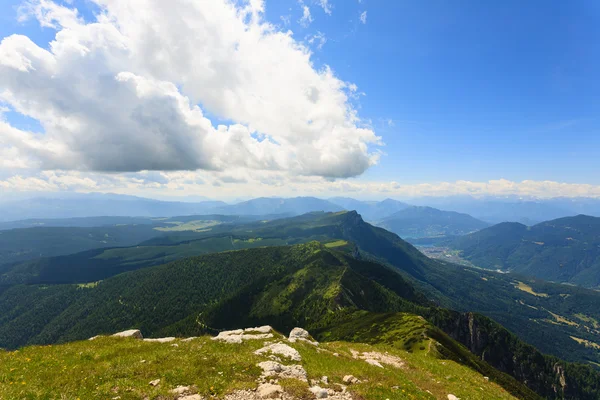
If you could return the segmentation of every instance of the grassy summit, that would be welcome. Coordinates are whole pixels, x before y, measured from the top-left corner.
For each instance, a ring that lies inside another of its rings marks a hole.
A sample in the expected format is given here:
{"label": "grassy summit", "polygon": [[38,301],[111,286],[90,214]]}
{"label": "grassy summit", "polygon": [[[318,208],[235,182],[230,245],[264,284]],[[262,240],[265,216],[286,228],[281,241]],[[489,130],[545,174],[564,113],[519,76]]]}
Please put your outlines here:
{"label": "grassy summit", "polygon": [[[275,339],[246,341],[233,344],[223,343],[204,336],[188,341],[178,339],[167,343],[150,343],[137,339],[102,337],[92,341],[82,341],[59,345],[26,347],[13,352],[0,352],[0,399],[143,399],[174,399],[178,397],[170,391],[179,386],[186,386],[204,398],[222,398],[241,390],[255,390],[262,371],[256,364],[268,360],[269,356],[253,354],[267,342],[275,340],[283,342],[297,350],[301,356],[300,363],[280,356],[280,362],[285,365],[301,365],[307,373],[308,381],[273,377],[286,393],[298,399],[315,398],[308,389],[316,380],[319,387],[341,392],[343,384],[355,399],[446,399],[449,393],[463,399],[514,399],[504,389],[473,370],[456,362],[439,357],[436,341],[428,341],[419,349],[409,351],[385,344],[370,344],[341,342],[321,343],[318,347],[304,342],[291,343],[278,334]],[[369,364],[363,357],[381,357],[380,366]],[[352,384],[344,383],[343,378],[350,374],[361,382]],[[148,383],[157,379],[161,380],[155,387]],[[327,384],[322,379],[323,375],[327,377]],[[249,397],[253,392],[244,392]]]}

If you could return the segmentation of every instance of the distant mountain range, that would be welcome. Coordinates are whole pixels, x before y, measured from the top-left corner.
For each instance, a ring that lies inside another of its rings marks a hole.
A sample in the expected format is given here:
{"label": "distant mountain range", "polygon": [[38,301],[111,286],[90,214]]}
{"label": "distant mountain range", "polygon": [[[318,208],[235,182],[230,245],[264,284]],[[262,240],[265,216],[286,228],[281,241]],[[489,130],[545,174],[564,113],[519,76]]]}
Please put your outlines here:
{"label": "distant mountain range", "polygon": [[530,227],[517,223],[502,223],[454,240],[450,246],[462,251],[462,255],[477,266],[508,271],[552,281],[573,283],[589,287],[600,287],[600,218],[583,215],[573,217],[567,217],[544,222]]}
{"label": "distant mountain range", "polygon": [[492,224],[503,222],[519,222],[526,225],[534,225],[541,222],[568,216],[583,214],[600,217],[600,199],[594,198],[561,198],[539,199],[521,199],[513,196],[504,198],[494,197],[475,198],[470,196],[450,196],[448,197],[425,197],[410,199],[410,204],[429,206],[441,209],[469,214],[476,218]]}
{"label": "distant mountain range", "polygon": [[479,220],[492,224],[503,222],[519,222],[529,226],[543,221],[580,214],[600,216],[600,199],[577,198],[571,199],[524,200],[516,199],[487,198],[479,199],[464,196],[415,198],[407,202],[390,199],[379,201],[365,201],[344,197],[336,197],[325,199],[310,197],[280,198],[263,197],[233,204],[209,200],[193,202],[185,201],[163,201],[132,196],[94,193],[88,194],[72,193],[58,194],[54,193],[36,197],[24,197],[17,200],[0,199],[0,222],[34,219],[60,219],[78,217],[106,216],[149,217],[169,217],[181,215],[204,215],[209,214],[232,215],[269,215],[292,216],[314,211],[334,212],[344,210],[356,210],[368,222],[379,222],[393,214],[413,206],[426,206],[470,215]]}
{"label": "distant mountain range", "polygon": [[270,198],[262,197],[242,202],[232,205],[224,205],[215,207],[214,213],[219,213],[227,215],[256,215],[281,214],[298,215],[314,211],[335,212],[344,210],[344,208],[329,201],[313,197],[277,198]]}
{"label": "distant mountain range", "polygon": [[377,222],[376,225],[395,233],[404,239],[419,238],[428,238],[464,235],[484,228],[490,225],[467,214],[450,211],[444,211],[430,207],[415,206],[411,206],[395,213]]}
{"label": "distant mountain range", "polygon": [[394,213],[407,208],[412,205],[392,199],[386,199],[380,202],[370,201],[362,201],[344,197],[336,197],[334,198],[330,198],[329,201],[342,207],[347,210],[352,210],[357,211],[366,221],[373,222],[391,215]]}
{"label": "distant mountain range", "polygon": [[13,221],[29,219],[46,219],[101,216],[152,217],[167,217],[180,215],[203,214],[212,214],[211,210],[228,205],[221,201],[207,201],[195,203],[162,201],[132,196],[92,193],[94,194],[74,194],[64,197],[36,197],[6,202],[0,202],[0,221]]}

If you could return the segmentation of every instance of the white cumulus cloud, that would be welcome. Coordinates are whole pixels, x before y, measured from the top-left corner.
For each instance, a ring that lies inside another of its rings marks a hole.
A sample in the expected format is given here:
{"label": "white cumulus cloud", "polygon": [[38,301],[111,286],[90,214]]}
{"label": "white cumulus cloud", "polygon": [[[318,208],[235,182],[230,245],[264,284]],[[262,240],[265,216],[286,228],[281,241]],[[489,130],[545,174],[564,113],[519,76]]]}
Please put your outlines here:
{"label": "white cumulus cloud", "polygon": [[299,24],[303,26],[303,27],[307,27],[313,22],[313,18],[311,14],[310,8],[301,1],[300,2],[300,3],[302,11],[302,15],[300,19],[298,20]]}
{"label": "white cumulus cloud", "polygon": [[[48,0],[33,0],[20,9],[20,19],[35,18],[41,26],[56,29],[56,37],[47,48],[40,47],[24,35],[6,36],[0,44],[0,100],[15,111],[40,122],[44,133],[25,132],[13,126],[5,119],[0,120],[0,156],[11,158],[0,166],[39,168],[45,170],[116,172],[195,170],[224,171],[237,168],[280,172],[285,174],[341,178],[359,175],[378,161],[378,152],[372,149],[381,142],[372,130],[364,127],[349,99],[355,87],[337,78],[330,68],[317,69],[311,64],[311,51],[291,36],[263,20],[264,0],[249,0],[240,5],[224,0],[191,2],[186,0],[90,0],[101,9],[93,22],[85,22],[76,10]],[[206,116],[208,112],[230,123],[218,126]],[[303,20],[311,22],[310,10],[305,6]]]}
{"label": "white cumulus cloud", "polygon": [[307,195],[319,197],[346,195],[355,197],[379,198],[394,197],[405,198],[427,196],[451,196],[455,195],[484,196],[516,196],[540,198],[565,197],[581,197],[600,198],[600,185],[525,180],[520,182],[501,179],[478,182],[463,180],[458,181],[414,184],[403,184],[392,181],[363,181],[355,179],[344,179],[332,180],[315,176],[289,176],[276,171],[252,171],[242,168],[235,168],[229,171],[143,171],[132,173],[115,174],[75,171],[47,171],[17,174],[0,178],[0,191],[13,192],[48,192],[57,191],[108,192],[147,196],[158,196],[177,193],[184,195],[207,195],[213,198],[237,198],[241,193],[249,197],[272,196],[290,196]]}
{"label": "white cumulus cloud", "polygon": [[[327,41],[326,37],[322,32],[318,31],[315,34],[307,36],[306,40],[309,44],[314,45],[320,50],[321,50]],[[352,92],[352,88],[348,88],[351,90]]]}
{"label": "white cumulus cloud", "polygon": [[362,24],[366,24],[367,20],[367,11],[364,11],[360,14],[359,18]]}
{"label": "white cumulus cloud", "polygon": [[319,0],[319,4],[322,8],[325,13],[329,15],[333,14],[332,13],[332,9],[331,5],[328,0]]}

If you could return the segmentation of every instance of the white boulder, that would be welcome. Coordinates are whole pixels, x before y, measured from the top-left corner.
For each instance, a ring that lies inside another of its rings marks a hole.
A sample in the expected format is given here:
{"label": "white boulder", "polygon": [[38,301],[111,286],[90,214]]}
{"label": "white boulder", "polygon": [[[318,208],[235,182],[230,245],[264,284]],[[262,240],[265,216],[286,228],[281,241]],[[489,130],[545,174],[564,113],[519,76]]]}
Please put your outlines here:
{"label": "white boulder", "polygon": [[171,393],[178,395],[183,395],[188,394],[191,390],[189,386],[177,386],[177,387],[171,390]]}
{"label": "white boulder", "polygon": [[269,326],[263,326],[263,327],[240,329],[220,332],[217,336],[212,338],[212,340],[222,341],[227,343],[238,344],[245,340],[260,340],[272,338],[274,337],[273,333],[269,332],[273,329]]}
{"label": "white boulder", "polygon": [[258,386],[256,393],[261,398],[272,398],[276,397],[281,393],[283,392],[283,388],[279,385],[269,383],[265,383]]}
{"label": "white boulder", "polygon": [[146,342],[150,342],[165,343],[170,342],[175,340],[175,337],[166,337],[162,338],[146,338],[142,340]]}
{"label": "white boulder", "polygon": [[275,355],[279,355],[290,359],[294,361],[301,361],[301,356],[297,350],[283,343],[276,343],[264,347],[253,352],[257,355],[269,354],[270,353]]}
{"label": "white boulder", "polygon": [[321,399],[326,398],[328,397],[328,393],[327,389],[322,388],[318,386],[314,386],[308,389],[314,394],[317,399]]}
{"label": "white boulder", "polygon": [[248,328],[244,329],[244,332],[254,332],[266,334],[272,332],[273,330],[273,328],[271,326],[267,325],[264,326],[251,328]]}
{"label": "white boulder", "polygon": [[283,378],[281,379],[289,378],[298,379],[307,382],[307,373],[301,365],[291,365],[287,366],[273,361],[265,361],[258,364],[258,365],[263,371],[262,376],[263,378],[272,377]]}
{"label": "white boulder", "polygon": [[128,330],[116,333],[111,336],[115,337],[128,338],[143,339],[143,336],[140,330],[136,329],[130,329],[132,330]]}
{"label": "white boulder", "polygon": [[292,330],[289,335],[289,340],[293,342],[299,339],[307,339],[311,338],[309,332],[301,328],[297,327],[293,329]]}
{"label": "white boulder", "polygon": [[318,342],[312,340],[308,331],[298,327],[296,327],[290,332],[288,340],[293,343],[297,342],[298,341],[304,341],[308,343],[312,344],[316,346],[318,345]]}
{"label": "white boulder", "polygon": [[353,384],[358,383],[360,382],[358,378],[357,378],[352,375],[347,375],[343,377],[343,382],[347,384]]}

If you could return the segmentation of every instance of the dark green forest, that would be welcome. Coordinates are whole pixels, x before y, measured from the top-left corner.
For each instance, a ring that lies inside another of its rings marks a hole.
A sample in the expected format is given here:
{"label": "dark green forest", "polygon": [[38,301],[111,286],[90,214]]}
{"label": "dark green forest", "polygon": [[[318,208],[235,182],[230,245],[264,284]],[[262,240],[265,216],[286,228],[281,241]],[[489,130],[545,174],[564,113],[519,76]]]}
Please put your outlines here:
{"label": "dark green forest", "polygon": [[[540,395],[551,398],[550,388],[556,389],[566,398],[595,398],[599,391],[600,374],[589,367],[575,366],[541,354],[531,346],[526,345],[495,322],[481,315],[461,313],[438,308],[394,270],[373,262],[358,260],[345,253],[333,251],[316,241],[301,245],[241,250],[188,258],[163,265],[120,274],[97,284],[79,285],[18,285],[4,291],[0,298],[0,343],[6,347],[16,347],[28,344],[60,343],[133,327],[141,329],[150,336],[188,336],[216,332],[223,329],[267,323],[283,331],[295,326],[303,326],[316,333],[319,339],[378,340],[372,332],[356,335],[372,315],[388,315],[392,320],[397,312],[421,315],[432,324],[427,333],[445,346],[444,354],[490,375],[509,390],[529,399],[516,382],[487,367],[487,363],[520,381],[527,381],[529,387]],[[470,356],[455,340],[481,358]],[[561,377],[574,385],[561,387]],[[389,324],[383,323],[374,329],[386,330]],[[475,344],[470,340],[474,335],[482,339]],[[343,326],[355,326],[343,333]]]}
{"label": "dark green forest", "polygon": [[451,247],[462,251],[463,257],[480,267],[505,270],[550,281],[571,283],[592,288],[600,288],[600,218],[582,215],[544,222],[530,227],[517,223],[502,223],[457,239],[451,242]]}
{"label": "dark green forest", "polygon": [[[427,258],[415,248],[392,233],[364,222],[356,212],[334,213],[312,213],[292,218],[269,221],[218,224],[199,231],[172,231],[131,247],[96,249],[70,255],[33,260],[4,267],[0,289],[0,346],[10,348],[31,344],[59,343],[135,327],[153,336],[215,333],[222,329],[266,323],[284,331],[294,326],[303,326],[315,332],[321,340],[385,340],[377,333],[381,328],[356,336],[357,328],[372,315],[387,315],[394,321],[393,313],[408,313],[421,316],[431,323],[428,334],[444,345],[447,357],[459,360],[490,376],[490,365],[522,382],[544,397],[554,398],[550,392],[564,394],[565,398],[597,398],[599,375],[594,368],[600,359],[597,349],[577,342],[573,337],[593,343],[599,342],[599,293],[588,289],[535,281],[522,277],[460,266]],[[497,381],[510,388],[513,384],[498,375]],[[581,363],[565,363],[558,358]]]}
{"label": "dark green forest", "polygon": [[[170,232],[134,247],[101,249],[65,256],[34,260],[12,266],[0,275],[0,282],[5,285],[20,283],[44,284],[96,282],[122,272],[148,267],[195,255],[247,248],[303,243],[313,240],[328,242],[345,241],[346,245],[338,247],[357,257],[385,264],[401,274],[437,305],[465,312],[479,312],[499,322],[523,339],[545,353],[552,354],[566,360],[593,364],[600,363],[600,353],[596,347],[579,344],[572,337],[600,344],[600,333],[598,323],[600,319],[600,293],[578,287],[531,281],[527,278],[460,266],[427,258],[415,248],[392,233],[367,223],[355,212],[336,213],[312,213],[292,218],[263,222],[218,225],[201,232]],[[546,296],[537,296],[520,289],[519,281]]]}

